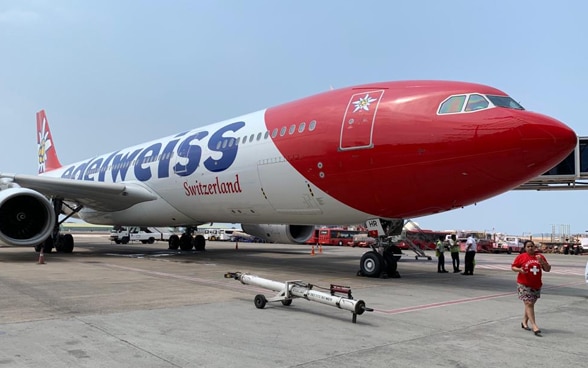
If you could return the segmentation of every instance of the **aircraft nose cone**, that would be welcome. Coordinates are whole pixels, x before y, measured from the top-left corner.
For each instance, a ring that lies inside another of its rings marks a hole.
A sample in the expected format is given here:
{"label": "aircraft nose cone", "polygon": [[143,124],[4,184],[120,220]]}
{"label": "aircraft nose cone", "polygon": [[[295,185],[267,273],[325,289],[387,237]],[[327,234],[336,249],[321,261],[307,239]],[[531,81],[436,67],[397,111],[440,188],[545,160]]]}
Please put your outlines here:
{"label": "aircraft nose cone", "polygon": [[571,153],[577,144],[577,137],[574,131],[566,125],[556,119],[543,115],[527,112],[526,116],[520,119],[524,122],[519,129],[521,136],[521,143],[523,146],[524,158],[528,167],[539,166],[544,167],[544,170],[548,170],[558,164]]}

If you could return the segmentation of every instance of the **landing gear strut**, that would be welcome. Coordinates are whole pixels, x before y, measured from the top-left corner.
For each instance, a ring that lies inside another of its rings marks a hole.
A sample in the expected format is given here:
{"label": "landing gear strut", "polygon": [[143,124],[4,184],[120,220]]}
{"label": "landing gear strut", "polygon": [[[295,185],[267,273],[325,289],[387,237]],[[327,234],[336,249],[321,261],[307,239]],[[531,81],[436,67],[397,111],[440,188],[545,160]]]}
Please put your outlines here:
{"label": "landing gear strut", "polygon": [[367,222],[370,235],[376,237],[376,242],[371,245],[372,250],[363,254],[360,263],[360,269],[357,273],[358,276],[399,278],[401,277],[397,270],[397,261],[401,258],[402,250],[390,240],[390,235],[400,234],[404,221],[403,219],[393,221],[378,219],[374,219]]}

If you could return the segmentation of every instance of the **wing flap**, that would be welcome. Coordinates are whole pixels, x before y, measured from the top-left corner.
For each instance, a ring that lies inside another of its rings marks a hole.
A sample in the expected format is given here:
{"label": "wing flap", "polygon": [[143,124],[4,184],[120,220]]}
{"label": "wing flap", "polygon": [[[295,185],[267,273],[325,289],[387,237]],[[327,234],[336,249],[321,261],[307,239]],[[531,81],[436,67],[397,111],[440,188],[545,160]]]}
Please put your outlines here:
{"label": "wing flap", "polygon": [[0,174],[0,178],[2,178],[5,184],[7,179],[11,182],[20,186],[35,190],[49,197],[54,197],[61,198],[67,201],[78,203],[95,210],[108,212],[124,210],[138,203],[155,200],[159,197],[145,187],[138,184],[130,183],[110,183],[83,181],[42,176],[28,175]]}

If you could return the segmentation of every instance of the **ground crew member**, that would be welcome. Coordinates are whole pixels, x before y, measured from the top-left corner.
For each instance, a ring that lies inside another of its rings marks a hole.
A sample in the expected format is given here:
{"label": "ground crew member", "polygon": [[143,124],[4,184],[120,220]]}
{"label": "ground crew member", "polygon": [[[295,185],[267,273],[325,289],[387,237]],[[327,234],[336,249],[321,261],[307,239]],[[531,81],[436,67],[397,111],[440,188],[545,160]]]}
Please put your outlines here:
{"label": "ground crew member", "polygon": [[445,245],[443,242],[443,238],[442,236],[437,240],[436,245],[436,254],[438,258],[438,273],[446,273],[449,272],[445,270],[445,259],[444,255]]}
{"label": "ground crew member", "polygon": [[452,234],[449,239],[450,253],[452,258],[453,272],[455,273],[462,272],[459,268],[460,264],[459,254],[460,250],[460,244],[457,240],[455,234]]}

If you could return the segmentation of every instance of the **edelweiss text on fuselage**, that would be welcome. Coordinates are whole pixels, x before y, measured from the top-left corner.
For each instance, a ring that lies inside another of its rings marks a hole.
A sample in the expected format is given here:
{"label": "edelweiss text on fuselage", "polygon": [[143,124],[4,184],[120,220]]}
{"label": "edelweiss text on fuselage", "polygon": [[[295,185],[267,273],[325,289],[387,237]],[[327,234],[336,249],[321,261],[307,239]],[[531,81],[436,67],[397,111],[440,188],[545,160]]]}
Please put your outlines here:
{"label": "edelweiss text on fuselage", "polygon": [[[154,177],[161,178],[166,178],[170,176],[170,171],[179,176],[188,176],[194,173],[202,162],[206,169],[212,172],[221,172],[232,166],[238,151],[238,145],[235,138],[223,136],[228,132],[236,132],[245,126],[245,122],[240,121],[223,126],[210,135],[207,144],[204,138],[209,137],[209,131],[189,132],[181,133],[166,141],[158,142],[129,151],[117,151],[108,155],[93,158],[83,163],[68,167],[63,173],[61,177],[70,179],[102,182],[107,181],[117,182],[126,180],[127,174],[130,168],[138,181],[147,181]],[[205,144],[210,151],[222,153],[217,160],[210,155],[202,161],[202,148]],[[171,161],[176,154],[179,158]],[[171,169],[172,162],[176,162]]]}

